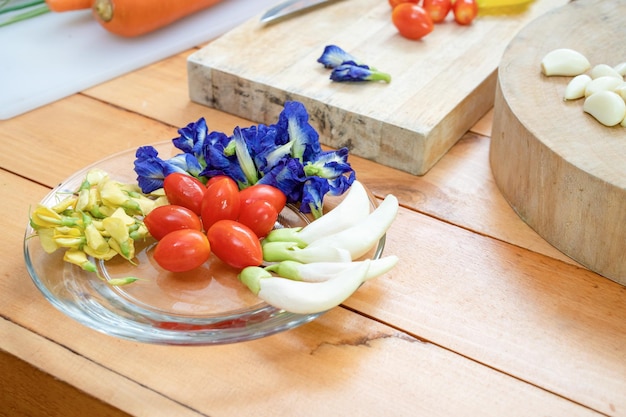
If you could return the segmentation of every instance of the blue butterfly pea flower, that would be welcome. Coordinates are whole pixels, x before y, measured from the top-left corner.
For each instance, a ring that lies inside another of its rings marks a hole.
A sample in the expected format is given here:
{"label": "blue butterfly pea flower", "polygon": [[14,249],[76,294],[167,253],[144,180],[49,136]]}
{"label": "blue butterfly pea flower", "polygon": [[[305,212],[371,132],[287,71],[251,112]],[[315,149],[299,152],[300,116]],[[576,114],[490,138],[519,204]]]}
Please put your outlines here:
{"label": "blue butterfly pea flower", "polygon": [[136,151],[135,169],[142,192],[148,193],[162,187],[165,176],[173,172],[186,172],[204,182],[215,175],[227,175],[236,181],[240,189],[259,183],[272,185],[282,190],[290,203],[300,203],[300,211],[318,216],[322,213],[324,194],[341,195],[355,179],[355,174],[347,160],[348,152],[346,148],[335,151],[323,152],[318,134],[309,122],[309,116],[303,104],[298,102],[286,102],[276,124],[267,126],[262,124],[245,128],[236,127],[232,136],[209,130],[203,117],[178,130],[179,136],[172,140],[175,146],[183,152],[167,160],[161,159],[154,147],[148,146],[141,147]]}
{"label": "blue butterfly pea flower", "polygon": [[379,81],[391,82],[391,77],[389,74],[379,71],[375,68],[365,64],[336,45],[327,45],[322,55],[317,61],[323,64],[327,68],[333,69],[330,76],[332,81],[341,82]]}
{"label": "blue butterfly pea flower", "polygon": [[308,177],[303,186],[303,194],[300,207],[300,211],[304,213],[311,213],[316,218],[320,217],[323,213],[323,200],[325,195],[329,192],[330,188],[328,180],[324,178],[316,176]]}
{"label": "blue butterfly pea flower", "polygon": [[308,161],[321,152],[321,146],[319,140],[319,135],[315,129],[309,124],[309,116],[303,104],[299,102],[286,102],[275,127],[292,143],[290,155],[303,161]]}
{"label": "blue butterfly pea flower", "polygon": [[208,134],[208,127],[204,118],[200,118],[198,121],[190,123],[186,126],[178,130],[180,136],[172,140],[175,147],[186,153],[192,154],[197,157],[202,155],[202,150],[204,146],[204,142]]}
{"label": "blue butterfly pea flower", "polygon": [[301,201],[303,194],[303,185],[306,180],[303,166],[299,160],[295,158],[283,158],[269,171],[260,179],[258,183],[271,185],[281,190],[286,196],[288,202],[295,203]]}
{"label": "blue butterfly pea flower", "polygon": [[390,82],[391,78],[389,74],[372,69],[366,65],[358,65],[352,62],[348,62],[334,68],[331,73],[330,78],[331,80],[339,82],[349,82],[372,81],[381,81]]}
{"label": "blue butterfly pea flower", "polygon": [[337,45],[327,45],[324,50],[317,62],[323,64],[325,68],[334,68],[339,66],[345,62],[350,61],[361,64],[355,57],[345,51]]}

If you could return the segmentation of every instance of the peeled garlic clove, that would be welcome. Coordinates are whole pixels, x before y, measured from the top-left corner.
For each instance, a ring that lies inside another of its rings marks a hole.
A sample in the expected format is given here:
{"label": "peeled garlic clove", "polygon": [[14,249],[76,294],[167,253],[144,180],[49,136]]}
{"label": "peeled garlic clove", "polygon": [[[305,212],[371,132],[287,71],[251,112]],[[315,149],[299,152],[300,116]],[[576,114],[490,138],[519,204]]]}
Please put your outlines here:
{"label": "peeled garlic clove", "polygon": [[575,100],[581,98],[585,96],[586,87],[588,83],[592,81],[591,77],[586,74],[580,74],[572,79],[565,88],[564,97],[565,100]]}
{"label": "peeled garlic clove", "polygon": [[592,116],[601,123],[607,126],[614,126],[622,122],[626,116],[626,102],[617,94],[611,91],[600,91],[586,98],[583,106],[583,110]]}
{"label": "peeled garlic clove", "polygon": [[574,76],[579,75],[587,71],[591,66],[587,58],[575,50],[564,48],[553,50],[545,55],[541,62],[542,73],[547,76]]}
{"label": "peeled garlic clove", "polygon": [[613,68],[616,72],[623,76],[626,76],[626,62],[622,62],[614,67]]}
{"label": "peeled garlic clove", "polygon": [[606,64],[599,64],[591,68],[590,75],[592,79],[596,79],[604,76],[608,76],[615,77],[623,81],[623,75],[616,70],[612,67]]}
{"label": "peeled garlic clove", "polygon": [[595,93],[602,91],[613,91],[623,83],[624,81],[621,79],[610,76],[603,76],[592,80],[586,85],[585,92],[585,96],[588,97]]}
{"label": "peeled garlic clove", "polygon": [[618,95],[620,95],[626,102],[626,82],[624,82],[614,90]]}

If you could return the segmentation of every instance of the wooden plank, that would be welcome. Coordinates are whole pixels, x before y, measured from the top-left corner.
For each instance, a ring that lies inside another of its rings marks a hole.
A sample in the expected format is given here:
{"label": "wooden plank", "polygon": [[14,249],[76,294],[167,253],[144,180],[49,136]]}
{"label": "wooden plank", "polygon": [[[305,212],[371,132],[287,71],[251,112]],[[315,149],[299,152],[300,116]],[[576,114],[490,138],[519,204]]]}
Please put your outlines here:
{"label": "wooden plank", "polygon": [[[21,295],[11,294],[14,300],[29,299],[33,307],[26,316],[12,314],[12,321],[26,321],[41,337],[4,320],[0,320],[2,347],[48,372],[135,416],[172,416],[212,415],[225,417],[245,415],[274,416],[293,416],[346,415],[379,416],[383,413],[406,417],[415,415],[446,416],[466,413],[488,416],[542,414],[576,416],[600,416],[593,411],[434,345],[426,343],[342,309],[336,309],[317,321],[291,331],[260,340],[232,345],[207,347],[157,346],[117,340],[90,330],[68,319],[56,318],[57,313],[27,286]],[[51,318],[55,318],[55,326],[49,326]]]}
{"label": "wooden plank", "polygon": [[[286,100],[301,100],[310,110],[312,123],[322,134],[322,143],[335,148],[349,146],[353,154],[420,176],[428,171],[469,128],[492,107],[495,88],[495,72],[506,44],[527,22],[553,8],[566,3],[566,0],[536,0],[524,13],[514,16],[480,16],[469,26],[460,26],[451,21],[438,25],[432,33],[418,42],[402,38],[390,20],[391,10],[388,3],[375,0],[337,2],[273,25],[263,26],[253,19],[221,37],[189,58],[190,97],[194,101],[266,124],[276,118]],[[392,83],[334,83],[328,80],[329,72],[316,62],[328,44],[338,45],[364,62],[392,75]]]}
{"label": "wooden plank", "polygon": [[147,143],[164,140],[171,138],[175,130],[168,126],[102,103],[83,96],[76,95],[1,123],[3,151],[0,155],[0,167],[43,182],[50,187],[55,186],[74,172],[115,153]]}
{"label": "wooden plank", "polygon": [[[389,183],[397,183],[394,191],[404,205],[446,221],[547,255],[570,263],[574,262],[546,242],[523,222],[519,218],[502,197],[494,183],[488,161],[489,139],[471,135],[464,138],[426,175],[417,177],[395,169],[385,167],[352,155],[350,160],[361,178],[376,195],[381,196],[389,192]],[[172,125],[181,127],[204,116],[212,129],[229,133],[237,126],[249,126],[255,123],[190,102],[186,88],[186,78],[181,76],[185,67],[185,60],[190,52],[186,52],[170,59],[88,90],[84,93],[95,98]],[[490,135],[492,110],[475,127],[477,134]]]}
{"label": "wooden plank", "polygon": [[0,384],[2,399],[0,406],[0,414],[15,417],[45,416],[50,417],[83,417],[87,415],[95,417],[123,417],[132,415],[136,417],[178,416],[185,417],[199,417],[203,415],[189,408],[155,392],[149,387],[144,386],[121,375],[29,330],[12,323],[4,318],[0,318]]}
{"label": "wooden plank", "polygon": [[[27,278],[20,247],[26,209],[42,190],[40,186],[3,174],[3,183],[9,184],[13,210],[0,247],[5,255],[0,262],[0,290],[6,296],[0,299],[1,315],[154,390],[202,412],[236,414],[231,402],[217,400],[244,394],[266,408],[278,400],[294,403],[304,401],[292,387],[310,388],[310,406],[341,392],[333,406],[347,413],[353,398],[374,384],[376,390],[395,401],[399,415],[416,406],[434,412],[441,404],[431,387],[447,387],[447,392],[460,396],[460,403],[445,405],[441,415],[460,414],[462,405],[482,414],[500,415],[506,411],[484,401],[485,395],[507,399],[500,404],[517,404],[514,409],[527,412],[521,399],[540,395],[536,406],[551,409],[553,403],[539,390],[517,387],[520,380],[501,377],[501,372],[479,366],[468,357],[601,411],[624,410],[624,353],[621,347],[626,340],[623,316],[626,294],[613,283],[589,273],[405,210],[389,235],[387,253],[396,253],[403,261],[392,273],[361,288],[348,302],[349,306],[445,348],[445,352],[433,353],[434,345],[424,345],[353,313],[340,310],[293,331],[258,341],[231,346],[194,349],[150,346],[108,338],[69,320],[47,303]],[[375,349],[349,349],[349,354],[337,353],[343,346],[368,347],[360,342],[377,339],[381,345]],[[365,401],[361,406],[364,415],[379,415],[383,410]],[[319,346],[337,347],[316,360],[308,360]],[[427,393],[416,405],[409,392]],[[414,376],[426,374],[440,375],[435,382],[431,377],[414,381]],[[263,395],[265,386],[281,392],[273,396]],[[342,380],[347,386],[328,385],[329,380]],[[207,388],[207,375],[220,382]],[[259,380],[249,381],[248,375],[263,375]],[[160,363],[156,374],[149,363]],[[399,391],[395,388],[400,381],[406,387]],[[348,385],[345,375],[355,375]],[[582,371],[586,376],[583,381],[577,377]],[[403,357],[402,361],[384,359]]]}
{"label": "wooden plank", "polygon": [[435,219],[402,210],[388,233],[385,252],[399,256],[400,263],[385,277],[367,283],[347,303],[351,308],[472,358],[500,370],[602,412],[615,415],[626,414],[626,349],[626,288],[590,271],[565,263],[467,231],[444,225]]}

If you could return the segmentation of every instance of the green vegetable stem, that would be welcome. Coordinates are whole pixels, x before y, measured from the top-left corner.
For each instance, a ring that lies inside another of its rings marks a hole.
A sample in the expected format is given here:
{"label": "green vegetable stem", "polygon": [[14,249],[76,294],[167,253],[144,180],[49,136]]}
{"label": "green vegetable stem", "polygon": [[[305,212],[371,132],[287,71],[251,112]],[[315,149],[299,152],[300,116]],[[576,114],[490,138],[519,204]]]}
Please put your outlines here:
{"label": "green vegetable stem", "polygon": [[[274,273],[281,277],[298,281],[313,282],[322,282],[332,279],[337,275],[352,267],[357,264],[363,263],[365,261],[345,262],[325,262],[303,263],[290,260],[287,260],[264,267],[266,270]],[[365,280],[369,280],[380,276],[390,271],[398,263],[398,257],[394,255],[384,257],[369,261],[370,265]]]}
{"label": "green vegetable stem", "polygon": [[[12,2],[8,0],[0,2],[0,15],[4,15],[8,16],[0,20],[0,27],[6,26],[15,23],[37,16],[50,12],[50,10],[44,0],[36,0],[17,2]],[[19,10],[25,10],[21,12],[16,12]]]}
{"label": "green vegetable stem", "polygon": [[[363,256],[382,238],[397,216],[399,205],[397,198],[390,193],[378,207],[363,220],[351,226],[336,233],[327,235],[313,241],[303,248],[299,247],[296,242],[286,242],[274,241],[264,242],[263,248],[265,260],[269,262],[279,262],[283,260],[294,260],[306,263],[318,261],[330,261],[321,254],[329,253],[334,249],[348,252],[351,260],[355,260]],[[313,225],[326,216],[319,219],[306,226],[303,230]]]}

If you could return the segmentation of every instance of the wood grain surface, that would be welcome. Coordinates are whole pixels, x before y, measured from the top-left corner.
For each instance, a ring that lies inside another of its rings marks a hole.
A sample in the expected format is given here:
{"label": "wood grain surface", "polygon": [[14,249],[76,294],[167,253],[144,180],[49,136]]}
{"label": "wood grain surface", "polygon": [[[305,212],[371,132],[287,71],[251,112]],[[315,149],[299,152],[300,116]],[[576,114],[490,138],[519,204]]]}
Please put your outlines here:
{"label": "wood grain surface", "polygon": [[587,56],[592,66],[599,64],[616,65],[626,60],[626,1],[578,0],[539,18],[522,30],[505,51],[500,69],[491,145],[491,164],[497,184],[506,198],[524,220],[549,242],[585,266],[626,286],[626,130],[623,126],[606,127],[582,111],[583,100],[563,102],[563,92],[571,77],[546,77],[541,74],[540,62],[547,53],[558,48],[572,48]]}
{"label": "wood grain surface", "polygon": [[[352,0],[337,2],[267,27],[253,19],[210,44],[189,58],[189,87],[191,100],[258,122],[269,123],[276,118],[285,100],[299,100],[308,107],[313,125],[321,134],[322,142],[334,148],[348,146],[353,154],[414,174],[422,175],[430,169],[468,129],[480,119],[493,105],[497,67],[506,44],[528,22],[550,9],[565,4],[568,0],[537,0],[523,13],[513,16],[481,16],[469,26],[456,25],[451,16],[420,41],[409,40],[400,36],[391,21],[391,9],[387,2],[376,0]],[[338,83],[329,81],[329,71],[316,62],[328,44],[335,44],[373,67],[391,74],[391,83]]]}
{"label": "wood grain surface", "polygon": [[[388,235],[386,253],[397,253],[402,262],[390,273],[365,285],[343,305],[313,322],[290,331],[254,341],[224,346],[193,347],[148,345],[114,338],[89,329],[58,312],[33,285],[24,266],[22,245],[29,209],[57,184],[78,169],[118,151],[175,137],[177,128],[204,115],[210,127],[226,131],[252,122],[188,101],[185,69],[188,52],[0,124],[0,180],[4,231],[0,244],[0,348],[3,352],[2,372],[12,376],[32,416],[42,409],[52,416],[88,415],[84,402],[96,400],[133,416],[318,416],[322,415],[399,416],[483,415],[488,416],[626,416],[626,365],[626,288],[567,259],[543,240],[518,217],[499,192],[489,170],[490,115],[465,135],[428,174],[420,177],[355,156],[350,158],[360,179],[380,198],[389,193],[397,194],[403,208]],[[63,412],[46,403],[36,390],[51,382],[67,407]],[[31,377],[22,373],[24,363],[53,378]],[[9,413],[1,402],[0,415]]]}

